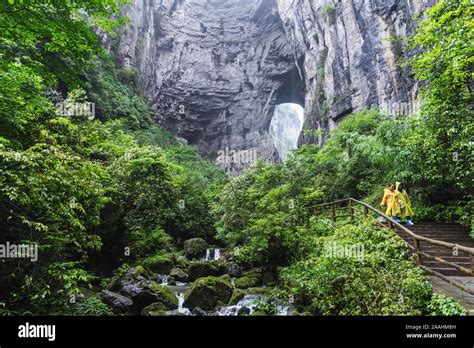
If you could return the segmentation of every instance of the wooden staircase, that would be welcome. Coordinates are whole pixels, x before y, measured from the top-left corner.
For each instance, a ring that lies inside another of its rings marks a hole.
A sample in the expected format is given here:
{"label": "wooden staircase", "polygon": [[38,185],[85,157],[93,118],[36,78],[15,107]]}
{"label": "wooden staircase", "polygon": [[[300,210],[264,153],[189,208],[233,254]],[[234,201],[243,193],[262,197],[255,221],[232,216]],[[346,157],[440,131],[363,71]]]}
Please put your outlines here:
{"label": "wooden staircase", "polygon": [[[400,224],[368,204],[353,198],[349,198],[310,207],[310,214],[320,213],[324,211],[330,212],[330,217],[334,222],[342,218],[347,219],[351,222],[363,218],[373,218],[374,223],[393,230],[405,241],[408,248],[412,253],[416,264],[428,273],[465,292],[474,299],[474,241],[469,234],[469,229],[457,224],[427,223],[420,223],[410,227]],[[381,223],[380,219],[386,222]]]}
{"label": "wooden staircase", "polygon": [[[416,223],[415,226],[407,227],[410,231],[420,236],[445,242],[461,245],[468,247],[474,248],[474,240],[470,235],[469,228],[456,224],[448,224],[428,222]],[[471,268],[471,258],[469,254],[460,250],[452,250],[439,246],[431,244],[421,240],[420,243],[420,250],[430,255],[438,257],[469,269]],[[448,276],[466,276],[466,274],[460,270],[432,259],[423,259],[422,264],[426,267],[443,275]],[[397,226],[396,231],[400,237],[409,243],[414,239],[402,229]]]}

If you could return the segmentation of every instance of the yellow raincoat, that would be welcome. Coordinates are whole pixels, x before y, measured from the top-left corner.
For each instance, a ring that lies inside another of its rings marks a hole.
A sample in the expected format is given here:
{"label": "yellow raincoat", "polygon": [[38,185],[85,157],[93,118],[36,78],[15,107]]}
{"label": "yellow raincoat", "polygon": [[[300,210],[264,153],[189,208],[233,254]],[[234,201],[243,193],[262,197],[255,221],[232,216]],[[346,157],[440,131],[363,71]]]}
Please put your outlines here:
{"label": "yellow raincoat", "polygon": [[396,182],[396,191],[400,194],[402,202],[400,205],[401,213],[401,217],[405,217],[404,218],[413,216],[413,210],[411,206],[411,202],[406,191],[402,189],[401,191],[399,190],[400,182]]}
{"label": "yellow raincoat", "polygon": [[385,189],[383,199],[381,203],[381,206],[385,207],[386,206],[387,207],[386,214],[388,216],[396,216],[396,217],[400,216],[401,212],[400,206],[399,206],[401,199],[402,201],[402,196],[400,192],[396,190],[392,191],[389,188]]}

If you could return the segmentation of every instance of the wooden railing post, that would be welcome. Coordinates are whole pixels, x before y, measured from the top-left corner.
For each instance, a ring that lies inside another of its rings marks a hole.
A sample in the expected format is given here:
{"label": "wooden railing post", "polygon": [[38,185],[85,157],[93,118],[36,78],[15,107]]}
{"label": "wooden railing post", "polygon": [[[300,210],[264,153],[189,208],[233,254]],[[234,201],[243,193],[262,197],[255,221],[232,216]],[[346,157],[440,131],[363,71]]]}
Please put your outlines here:
{"label": "wooden railing post", "polygon": [[352,201],[353,200],[349,199],[349,213],[351,222],[353,222],[354,218],[354,210],[352,206]]}
{"label": "wooden railing post", "polygon": [[474,275],[474,255],[470,255],[471,267],[471,275]]}
{"label": "wooden railing post", "polygon": [[367,206],[364,206],[364,216],[367,217],[368,217],[368,210]]}
{"label": "wooden railing post", "polygon": [[336,215],[335,204],[332,204],[332,218],[333,222],[336,222]]}
{"label": "wooden railing post", "polygon": [[418,239],[414,238],[415,253],[415,257],[416,265],[418,266],[422,264],[421,254],[420,256],[419,252],[421,251],[420,243]]}

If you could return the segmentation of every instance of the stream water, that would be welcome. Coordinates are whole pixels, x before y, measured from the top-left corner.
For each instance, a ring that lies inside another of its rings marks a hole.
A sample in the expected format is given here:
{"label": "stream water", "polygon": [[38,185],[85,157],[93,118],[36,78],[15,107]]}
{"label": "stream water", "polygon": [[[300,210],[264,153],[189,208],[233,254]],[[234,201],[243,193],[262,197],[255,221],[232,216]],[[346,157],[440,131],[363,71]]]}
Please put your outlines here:
{"label": "stream water", "polygon": [[[229,306],[219,307],[211,311],[206,312],[207,315],[212,316],[238,316],[240,311],[245,312],[245,314],[251,314],[255,311],[256,307],[261,300],[265,298],[265,296],[260,294],[247,294],[239,301],[235,305]],[[185,294],[191,285],[191,283],[176,282],[175,284],[171,285],[169,283],[169,276],[156,274],[151,277],[162,285],[168,286],[177,298],[178,300],[178,309],[166,313],[169,315],[185,315],[189,316],[193,315],[192,311],[188,308],[184,307],[185,298]],[[210,261],[219,260],[221,256],[220,249],[216,248],[212,249],[207,249],[206,252],[205,260]],[[292,304],[286,305],[276,305],[277,313],[274,315],[288,315],[288,314]],[[235,285],[235,278],[231,278],[232,285]]]}

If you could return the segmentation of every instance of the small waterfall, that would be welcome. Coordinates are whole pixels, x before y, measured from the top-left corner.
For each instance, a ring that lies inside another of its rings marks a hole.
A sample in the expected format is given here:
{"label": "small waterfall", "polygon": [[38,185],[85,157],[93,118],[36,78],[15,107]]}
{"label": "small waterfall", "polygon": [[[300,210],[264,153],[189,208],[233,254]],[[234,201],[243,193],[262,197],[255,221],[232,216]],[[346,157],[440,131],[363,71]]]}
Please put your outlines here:
{"label": "small waterfall", "polygon": [[169,276],[165,275],[161,278],[161,285],[168,285],[168,277]]}
{"label": "small waterfall", "polygon": [[212,261],[219,260],[220,258],[220,249],[216,248],[214,249],[206,249],[206,255],[205,259],[208,261]]}
{"label": "small waterfall", "polygon": [[188,315],[190,314],[190,310],[188,308],[184,308],[185,294],[186,293],[180,292],[182,293],[177,293],[176,295],[178,299],[178,312],[181,313]]}
{"label": "small waterfall", "polygon": [[222,307],[218,310],[216,314],[219,316],[237,316],[239,311],[242,307],[246,307],[250,310],[250,315],[254,311],[257,304],[257,301],[263,297],[259,295],[252,295],[248,294],[243,297],[237,304],[232,306]]}

